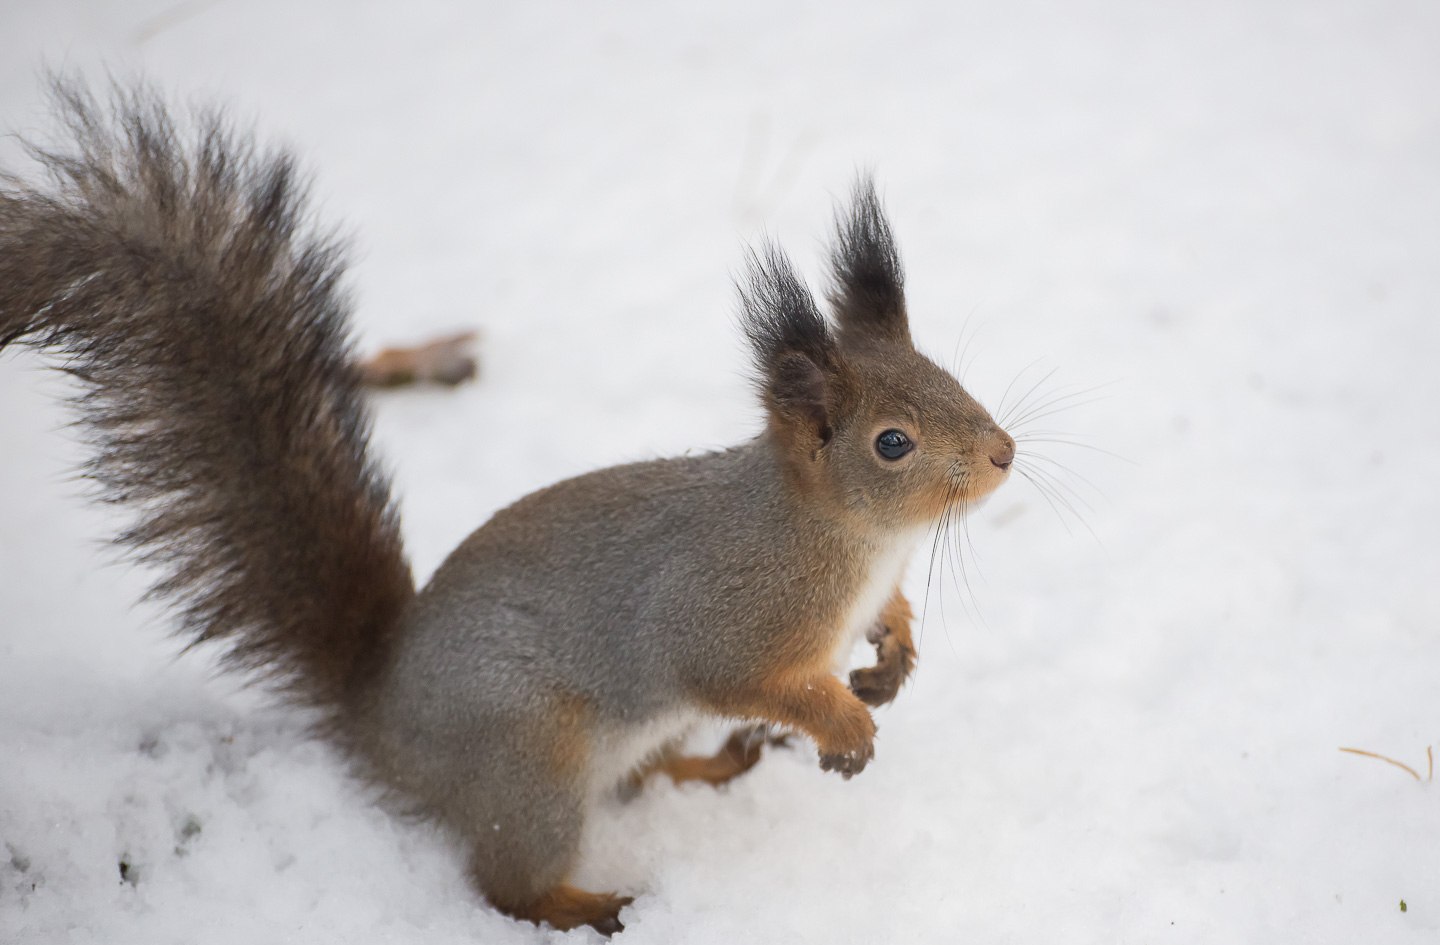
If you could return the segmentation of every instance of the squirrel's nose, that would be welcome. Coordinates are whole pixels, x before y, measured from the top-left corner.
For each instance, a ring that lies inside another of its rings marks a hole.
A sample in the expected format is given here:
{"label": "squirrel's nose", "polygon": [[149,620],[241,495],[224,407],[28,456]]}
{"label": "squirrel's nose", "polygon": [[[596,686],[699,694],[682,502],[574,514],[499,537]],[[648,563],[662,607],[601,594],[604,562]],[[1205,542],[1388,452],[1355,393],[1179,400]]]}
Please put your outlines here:
{"label": "squirrel's nose", "polygon": [[1008,436],[989,454],[992,464],[1002,470],[1008,470],[1012,464],[1015,456],[1015,449],[1013,441]]}

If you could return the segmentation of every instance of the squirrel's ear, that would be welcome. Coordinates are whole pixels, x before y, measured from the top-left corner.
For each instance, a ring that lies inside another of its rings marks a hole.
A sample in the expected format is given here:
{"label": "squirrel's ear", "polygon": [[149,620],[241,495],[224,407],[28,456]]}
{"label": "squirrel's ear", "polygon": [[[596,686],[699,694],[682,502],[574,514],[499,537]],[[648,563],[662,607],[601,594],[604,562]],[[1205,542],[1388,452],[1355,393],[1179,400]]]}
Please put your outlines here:
{"label": "squirrel's ear", "polygon": [[830,250],[831,280],[827,293],[843,338],[854,337],[909,343],[910,338],[903,289],[903,272],[889,224],[869,173],[863,173],[854,185],[849,209],[837,211],[835,239]]}
{"label": "squirrel's ear", "polygon": [[742,327],[752,348],[761,392],[769,411],[777,418],[809,429],[822,445],[829,441],[842,399],[841,366],[833,332],[817,308],[810,292],[781,251],[769,243],[749,254],[746,275],[738,284]]}

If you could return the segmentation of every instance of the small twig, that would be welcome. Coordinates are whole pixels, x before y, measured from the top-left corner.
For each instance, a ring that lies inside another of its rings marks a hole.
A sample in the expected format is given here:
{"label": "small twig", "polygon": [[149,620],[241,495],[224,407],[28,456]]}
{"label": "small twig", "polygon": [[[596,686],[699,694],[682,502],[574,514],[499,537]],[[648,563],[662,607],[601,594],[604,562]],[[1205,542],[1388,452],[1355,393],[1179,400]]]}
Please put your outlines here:
{"label": "small twig", "polygon": [[442,337],[414,347],[386,349],[358,366],[363,383],[371,387],[392,388],[421,382],[436,383],[452,386],[475,378],[478,370],[477,360],[471,350],[478,335],[477,330]]}
{"label": "small twig", "polygon": [[1429,778],[1423,779],[1414,769],[1403,763],[1376,753],[1358,749],[1340,747],[1340,751],[1378,759],[1401,768],[1410,774],[1418,781],[1425,781],[1433,778],[1433,754],[1429,745],[1427,748],[1427,756],[1430,760]]}

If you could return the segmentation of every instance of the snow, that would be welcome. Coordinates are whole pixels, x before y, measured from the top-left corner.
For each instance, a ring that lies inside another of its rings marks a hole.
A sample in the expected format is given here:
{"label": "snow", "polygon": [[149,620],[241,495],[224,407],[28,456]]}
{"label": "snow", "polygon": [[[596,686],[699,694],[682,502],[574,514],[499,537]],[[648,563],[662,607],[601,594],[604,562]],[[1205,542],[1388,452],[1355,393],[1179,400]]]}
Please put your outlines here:
{"label": "snow", "polygon": [[[746,240],[774,234],[813,277],[831,206],[860,165],[876,167],[905,256],[915,337],[946,364],[965,354],[967,385],[992,408],[1018,373],[1078,405],[1034,423],[1108,452],[1037,442],[1091,506],[1058,516],[1023,479],[1005,486],[932,571],[917,679],[878,718],[877,759],[851,782],[821,772],[809,745],[774,752],[726,790],[658,785],[594,822],[581,884],[636,894],[623,942],[1431,942],[1440,928],[1440,788],[1343,746],[1379,752],[1426,773],[1426,747],[1440,745],[1435,700],[1440,644],[1436,297],[1440,295],[1440,9],[1421,2],[1006,3],[442,4],[0,1],[0,121],[10,130],[44,129],[35,72],[43,62],[98,76],[143,71],[182,99],[227,101],[269,139],[289,141],[315,173],[323,213],[356,234],[357,325],[368,348],[477,324],[484,332],[481,383],[453,392],[403,392],[377,401],[379,446],[398,474],[409,550],[421,577],[493,510],[557,478],[618,461],[719,446],[749,436],[758,421],[731,319],[730,277]],[[475,902],[444,839],[379,812],[302,722],[167,638],[162,614],[134,605],[145,575],[106,564],[111,514],[84,503],[58,379],[22,353],[0,363],[0,942],[592,942],[508,921]],[[924,560],[906,585],[915,601],[927,600]]]}

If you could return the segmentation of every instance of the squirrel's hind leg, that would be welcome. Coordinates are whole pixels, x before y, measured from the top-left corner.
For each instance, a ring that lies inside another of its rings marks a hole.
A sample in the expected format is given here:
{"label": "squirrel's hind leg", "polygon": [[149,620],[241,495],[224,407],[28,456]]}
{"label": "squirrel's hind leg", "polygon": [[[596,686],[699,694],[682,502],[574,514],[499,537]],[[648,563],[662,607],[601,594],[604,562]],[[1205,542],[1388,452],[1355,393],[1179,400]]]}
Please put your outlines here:
{"label": "squirrel's hind leg", "polygon": [[735,729],[723,747],[713,756],[694,756],[664,755],[651,770],[666,774],[677,784],[689,781],[703,781],[717,787],[750,770],[760,759],[763,746],[767,744],[782,744],[784,736],[772,736],[770,726],[762,724],[746,726]]}
{"label": "squirrel's hind leg", "polygon": [[[564,883],[577,863],[588,804],[590,725],[582,701],[557,695],[544,710],[522,718],[494,718],[493,725],[476,728],[477,737],[464,757],[467,767],[454,773],[448,821],[459,828],[471,845],[470,878],[477,890],[497,910],[518,919],[547,924],[561,931],[588,924],[607,937],[623,929],[617,913],[633,899],[613,894],[587,892]],[[509,738],[486,741],[484,734],[505,731]]]}
{"label": "squirrel's hind leg", "polygon": [[482,819],[474,828],[470,876],[476,888],[495,909],[514,918],[549,925],[562,931],[589,924],[606,937],[624,929],[617,915],[633,898],[604,893],[591,893],[565,884],[562,879],[572,870],[578,857],[583,821],[583,807],[580,796],[558,797],[549,789],[559,786],[557,782],[516,782],[533,793],[532,804],[509,821],[495,820],[487,825]]}

